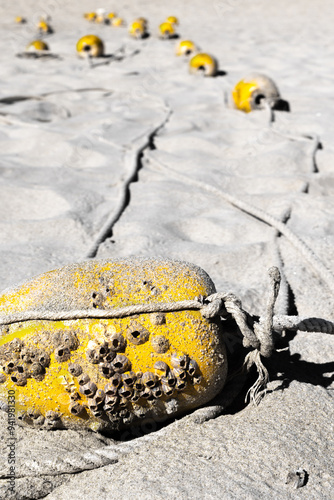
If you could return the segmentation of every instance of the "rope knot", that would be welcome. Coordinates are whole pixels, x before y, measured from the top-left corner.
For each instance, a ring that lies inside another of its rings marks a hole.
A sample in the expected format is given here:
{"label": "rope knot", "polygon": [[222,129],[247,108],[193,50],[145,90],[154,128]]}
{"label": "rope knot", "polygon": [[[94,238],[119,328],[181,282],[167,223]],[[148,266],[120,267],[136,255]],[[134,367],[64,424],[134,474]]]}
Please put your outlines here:
{"label": "rope knot", "polygon": [[205,299],[204,299],[202,303],[201,312],[202,316],[208,319],[212,318],[216,316],[221,316],[227,313],[224,304],[224,302],[220,295],[222,295],[217,293],[216,293],[209,296]]}
{"label": "rope knot", "polygon": [[273,320],[275,303],[279,292],[280,282],[280,273],[277,267],[271,267],[268,272],[270,281],[270,287],[267,305],[265,314],[256,321],[247,313],[243,310],[241,301],[234,295],[230,293],[215,293],[204,299],[202,297],[198,300],[201,304],[200,311],[205,318],[211,318],[220,315],[230,314],[238,325],[239,329],[243,336],[243,343],[244,347],[254,349],[246,355],[244,366],[247,371],[255,364],[258,372],[258,379],[250,390],[248,394],[255,404],[257,404],[265,392],[265,388],[268,380],[268,373],[261,359],[261,355],[265,357],[270,357],[274,349],[273,330]]}

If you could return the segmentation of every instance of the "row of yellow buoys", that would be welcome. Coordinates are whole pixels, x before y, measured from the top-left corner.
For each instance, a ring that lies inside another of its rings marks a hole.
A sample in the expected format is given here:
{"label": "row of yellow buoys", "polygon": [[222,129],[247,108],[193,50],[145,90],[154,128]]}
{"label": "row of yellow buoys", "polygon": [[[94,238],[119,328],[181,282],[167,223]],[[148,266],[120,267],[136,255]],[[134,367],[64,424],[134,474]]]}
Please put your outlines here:
{"label": "row of yellow buoys", "polygon": [[[261,74],[252,74],[237,83],[232,92],[232,99],[235,107],[245,112],[249,112],[256,109],[262,109],[264,102],[272,108],[281,100],[278,89],[274,82],[266,76]],[[176,55],[185,57],[189,59],[189,73],[194,74],[200,74],[207,77],[217,76],[218,70],[218,62],[212,55],[201,51],[192,40],[182,40],[177,43],[175,51]],[[78,56],[88,58],[104,56],[104,43],[98,36],[90,34],[80,38],[76,45]],[[83,16],[90,22],[110,24],[114,26],[121,26],[125,24],[122,18],[118,17],[113,11],[108,13],[103,9],[99,9],[95,12],[87,13]],[[176,26],[180,25],[176,16],[168,16],[159,26],[159,35],[161,39],[172,39],[177,37]],[[146,18],[140,17],[131,22],[128,28],[129,35],[136,39],[142,39],[148,36],[148,22]],[[42,16],[39,21],[37,27],[40,35],[54,32],[49,23],[51,19],[47,16]],[[38,38],[27,45],[26,50],[40,52],[49,50],[47,43]],[[16,17],[16,23],[25,23],[26,19],[22,17]]]}
{"label": "row of yellow buoys", "polygon": [[96,23],[110,25],[114,27],[117,27],[124,26],[125,23],[123,18],[119,17],[115,12],[108,12],[104,9],[100,8],[102,9],[99,9],[95,12],[89,12],[84,14],[84,18],[90,22],[94,22]]}

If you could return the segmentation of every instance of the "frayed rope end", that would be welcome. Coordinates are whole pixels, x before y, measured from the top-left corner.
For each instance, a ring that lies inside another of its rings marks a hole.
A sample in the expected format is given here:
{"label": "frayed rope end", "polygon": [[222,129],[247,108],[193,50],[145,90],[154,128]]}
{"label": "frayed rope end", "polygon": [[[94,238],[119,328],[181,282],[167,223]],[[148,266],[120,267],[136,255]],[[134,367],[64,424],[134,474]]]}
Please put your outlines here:
{"label": "frayed rope end", "polygon": [[267,385],[269,381],[269,376],[268,372],[266,368],[262,362],[260,353],[258,350],[254,350],[249,352],[245,358],[243,365],[243,369],[248,372],[254,364],[257,367],[258,377],[256,381],[248,391],[245,398],[245,402],[251,401],[256,407],[260,402],[265,395],[267,391]]}

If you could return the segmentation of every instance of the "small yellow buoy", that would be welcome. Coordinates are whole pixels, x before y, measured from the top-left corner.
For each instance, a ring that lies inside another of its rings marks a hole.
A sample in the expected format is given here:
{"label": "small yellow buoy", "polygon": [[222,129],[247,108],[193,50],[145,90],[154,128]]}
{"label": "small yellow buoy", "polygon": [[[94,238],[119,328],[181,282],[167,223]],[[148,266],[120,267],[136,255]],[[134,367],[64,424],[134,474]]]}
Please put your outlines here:
{"label": "small yellow buoy", "polygon": [[104,52],[104,45],[101,39],[94,35],[86,35],[79,40],[76,45],[76,49],[80,57],[98,57],[103,56]]}
{"label": "small yellow buoy", "polygon": [[146,30],[148,27],[148,21],[147,19],[143,17],[138,17],[140,18],[135,19],[135,22],[139,22],[143,24]]}
{"label": "small yellow buoy", "polygon": [[51,27],[46,21],[42,20],[41,19],[37,25],[37,28],[40,33],[45,34],[49,34],[53,33],[53,31]]}
{"label": "small yellow buoy", "polygon": [[201,74],[205,76],[216,76],[218,68],[218,64],[215,58],[209,54],[203,53],[199,53],[192,57],[189,62],[189,69],[190,73],[195,74]]}
{"label": "small yellow buoy", "polygon": [[15,391],[17,419],[38,428],[69,428],[102,430],[122,428],[151,419],[158,421],[181,414],[206,403],[218,394],[225,384],[227,369],[226,351],[222,336],[222,325],[219,317],[206,319],[200,311],[186,305],[166,311],[165,304],[192,304],[216,291],[210,277],[198,266],[178,261],[136,258],[116,261],[91,261],[72,265],[43,274],[16,288],[0,295],[0,320],[3,326],[0,341],[0,403],[6,402],[10,391]]}
{"label": "small yellow buoy", "polygon": [[40,40],[35,40],[31,42],[26,46],[26,51],[32,52],[33,51],[45,51],[49,50],[49,48],[47,44],[44,41]]}
{"label": "small yellow buoy", "polygon": [[105,15],[97,15],[95,19],[95,22],[101,24],[105,23],[106,21],[105,17],[103,16]]}
{"label": "small yellow buoy", "polygon": [[248,113],[253,110],[259,109],[263,109],[264,100],[272,109],[280,99],[280,95],[277,87],[273,81],[268,77],[264,75],[254,73],[243,79],[237,83],[232,92],[233,100],[236,108]]}
{"label": "small yellow buoy", "polygon": [[85,19],[86,19],[91,22],[94,22],[96,18],[96,13],[94,12],[88,12],[90,13],[85,13],[84,15]]}
{"label": "small yellow buoy", "polygon": [[174,37],[176,33],[174,26],[170,23],[169,22],[165,22],[161,24],[160,25],[159,27],[160,37],[164,39],[168,39]]}
{"label": "small yellow buoy", "polygon": [[100,8],[96,10],[96,15],[95,22],[98,23],[102,24],[110,21],[108,20],[107,22],[106,16],[106,12],[104,8]]}
{"label": "small yellow buoy", "polygon": [[137,20],[130,24],[129,29],[129,34],[133,37],[138,39],[143,38],[145,37],[146,33],[146,27],[144,22]]}
{"label": "small yellow buoy", "polygon": [[18,17],[15,17],[15,22],[19,24],[25,24],[27,22],[26,18],[20,16],[16,16]]}
{"label": "small yellow buoy", "polygon": [[117,17],[115,12],[110,12],[105,16],[110,20],[111,20],[115,18],[116,17]]}
{"label": "small yellow buoy", "polygon": [[178,42],[176,46],[175,52],[177,56],[190,56],[194,54],[197,50],[197,48],[193,41],[187,40],[183,40],[179,42]]}
{"label": "small yellow buoy", "polygon": [[173,16],[169,16],[166,18],[166,22],[167,22],[173,25],[179,25],[179,22],[177,17]]}
{"label": "small yellow buoy", "polygon": [[111,22],[112,26],[115,27],[120,27],[124,25],[124,21],[123,19],[118,17],[114,17]]}

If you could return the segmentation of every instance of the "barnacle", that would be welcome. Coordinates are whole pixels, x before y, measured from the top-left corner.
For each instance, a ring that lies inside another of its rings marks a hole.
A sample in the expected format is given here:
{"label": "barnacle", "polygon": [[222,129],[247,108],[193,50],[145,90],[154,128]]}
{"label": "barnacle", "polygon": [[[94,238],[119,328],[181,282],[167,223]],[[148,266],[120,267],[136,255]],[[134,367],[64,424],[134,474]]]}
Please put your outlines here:
{"label": "barnacle", "polygon": [[148,371],[144,373],[142,377],[142,383],[146,386],[150,388],[153,388],[156,384],[158,380],[158,379],[157,375],[149,371]]}
{"label": "barnacle", "polygon": [[127,332],[127,339],[134,344],[137,345],[143,344],[148,341],[150,335],[149,331],[137,322],[133,321],[130,325]]}
{"label": "barnacle", "polygon": [[162,375],[166,376],[169,370],[169,367],[167,363],[163,361],[159,360],[157,361],[156,361],[154,365],[154,369],[159,372],[161,376]]}
{"label": "barnacle", "polygon": [[104,45],[101,39],[95,35],[86,35],[78,40],[76,47],[77,52],[80,57],[99,57],[103,56],[104,52]]}
{"label": "barnacle", "polygon": [[190,376],[194,376],[195,374],[198,370],[198,366],[197,362],[193,359],[190,359],[188,365],[187,370]]}
{"label": "barnacle", "polygon": [[[205,319],[198,310],[185,310],[160,313],[154,306],[150,312],[109,319],[100,319],[89,316],[85,319],[30,319],[10,324],[0,339],[0,402],[6,403],[8,390],[15,389],[17,411],[23,423],[48,429],[63,428],[117,429],[128,426],[147,418],[164,419],[168,415],[178,415],[204,404],[215,396],[223,387],[227,372],[226,353],[222,339],[220,319]],[[44,274],[17,288],[0,295],[0,315],[38,311],[68,312],[72,309],[92,309],[91,290],[104,294],[103,308],[113,310],[133,305],[190,300],[213,293],[215,289],[209,277],[199,268],[190,264],[165,260],[134,259],[111,262],[92,261],[67,267]],[[160,291],[156,296],[151,294],[152,287]],[[113,294],[105,294],[105,290],[112,287]],[[151,286],[142,286],[144,281]]]}
{"label": "barnacle", "polygon": [[32,52],[33,51],[47,51],[49,50],[49,46],[43,41],[38,39],[31,42],[26,46],[26,51]]}
{"label": "barnacle", "polygon": [[112,361],[112,366],[115,372],[119,373],[123,373],[129,370],[131,366],[131,364],[129,360],[126,356],[121,354],[117,354],[113,362]]}
{"label": "barnacle", "polygon": [[110,349],[115,352],[121,352],[125,349],[126,343],[124,336],[121,334],[115,334],[110,337],[110,342],[109,340],[110,345]]}
{"label": "barnacle", "polygon": [[133,386],[135,382],[137,377],[135,372],[131,371],[127,372],[122,374],[122,380],[125,385],[129,386]]}
{"label": "barnacle", "polygon": [[153,337],[152,336],[151,343],[152,347],[156,353],[163,354],[161,353],[166,353],[169,349],[170,345],[169,344],[169,340],[163,335],[157,335]]}
{"label": "barnacle", "polygon": [[111,364],[112,363],[101,363],[99,366],[99,370],[102,376],[106,378],[110,378],[115,372]]}
{"label": "barnacle", "polygon": [[189,56],[193,55],[196,52],[197,48],[193,41],[187,40],[182,40],[177,43],[175,50],[176,55],[179,56]]}
{"label": "barnacle", "polygon": [[191,58],[189,62],[189,69],[190,73],[195,74],[202,74],[205,76],[214,76],[217,74],[218,64],[215,58],[209,54],[203,53],[198,53]]}
{"label": "barnacle", "polygon": [[179,369],[186,370],[188,366],[189,362],[189,356],[186,354],[179,356],[175,353],[174,352],[171,356],[171,357],[170,361],[173,368],[177,368]]}
{"label": "barnacle", "polygon": [[88,382],[87,384],[83,385],[81,385],[79,389],[80,393],[81,393],[87,397],[92,397],[95,393],[97,390],[97,385],[93,382]]}
{"label": "barnacle", "polygon": [[237,83],[232,92],[233,101],[236,108],[245,112],[249,112],[256,109],[263,109],[263,101],[266,101],[272,108],[280,99],[279,90],[273,80],[266,76],[261,74],[251,74]]}
{"label": "barnacle", "polygon": [[70,374],[77,377],[81,375],[82,373],[82,366],[77,363],[70,363],[68,366],[68,370]]}
{"label": "barnacle", "polygon": [[58,346],[55,351],[55,359],[60,362],[68,361],[69,360],[71,356],[71,352],[69,348],[67,346],[64,345]]}

